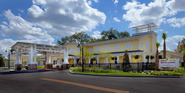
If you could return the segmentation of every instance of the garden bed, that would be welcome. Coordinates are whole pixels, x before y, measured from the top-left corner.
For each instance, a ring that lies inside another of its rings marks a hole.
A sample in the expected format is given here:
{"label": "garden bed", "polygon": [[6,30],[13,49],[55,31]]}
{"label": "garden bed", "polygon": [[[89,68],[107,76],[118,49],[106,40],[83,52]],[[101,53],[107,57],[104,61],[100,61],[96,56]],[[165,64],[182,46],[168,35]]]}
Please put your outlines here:
{"label": "garden bed", "polygon": [[134,71],[125,72],[118,70],[109,70],[111,69],[107,70],[97,67],[88,67],[84,68],[84,72],[82,72],[82,68],[80,67],[71,67],[70,69],[72,73],[78,73],[87,74],[91,74],[106,75],[126,75],[130,76],[128,75],[133,76],[183,76],[185,74],[185,70],[184,68],[176,69],[173,71],[157,71],[141,72],[134,72],[136,71],[132,72]]}

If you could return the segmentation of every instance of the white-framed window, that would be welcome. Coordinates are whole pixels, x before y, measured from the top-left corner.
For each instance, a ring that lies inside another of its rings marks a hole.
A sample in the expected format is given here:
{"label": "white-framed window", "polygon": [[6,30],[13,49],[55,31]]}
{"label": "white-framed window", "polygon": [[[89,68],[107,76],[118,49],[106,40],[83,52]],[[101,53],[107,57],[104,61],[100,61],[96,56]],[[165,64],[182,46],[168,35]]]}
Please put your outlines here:
{"label": "white-framed window", "polygon": [[53,60],[53,65],[56,65],[57,64],[57,60]]}
{"label": "white-framed window", "polygon": [[74,53],[74,48],[69,49],[71,50],[71,53]]}
{"label": "white-framed window", "polygon": [[150,45],[149,42],[146,41],[146,49],[149,49]]}
{"label": "white-framed window", "polygon": [[96,51],[100,51],[100,46],[96,46]]}
{"label": "white-framed window", "polygon": [[120,49],[119,44],[115,44],[114,47],[115,45],[114,49]]}
{"label": "white-framed window", "polygon": [[77,52],[79,53],[80,52],[80,48],[77,48]]}
{"label": "white-framed window", "polygon": [[93,52],[93,47],[91,47],[90,50],[90,52]]}
{"label": "white-framed window", "polygon": [[140,48],[143,48],[143,42],[140,42]]}
{"label": "white-framed window", "polygon": [[126,45],[126,49],[131,48],[131,43],[129,42],[124,45]]}
{"label": "white-framed window", "polygon": [[109,50],[109,45],[105,45],[105,50]]}

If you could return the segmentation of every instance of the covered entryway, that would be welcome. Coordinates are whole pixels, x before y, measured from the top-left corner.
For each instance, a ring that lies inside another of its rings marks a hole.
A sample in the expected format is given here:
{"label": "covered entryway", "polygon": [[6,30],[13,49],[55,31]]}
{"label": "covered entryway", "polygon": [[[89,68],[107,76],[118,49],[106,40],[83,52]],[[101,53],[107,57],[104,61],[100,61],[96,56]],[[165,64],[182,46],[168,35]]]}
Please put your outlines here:
{"label": "covered entryway", "polygon": [[[16,68],[16,71],[18,66],[22,66],[21,55],[26,54],[30,55],[29,56],[28,70],[37,70],[37,61],[36,63],[37,54],[44,54],[45,56],[45,58],[46,68],[50,68],[54,67],[51,65],[53,65],[52,58],[53,55],[63,55],[63,59],[64,59],[63,65],[69,64],[68,59],[68,48],[60,46],[44,45],[44,44],[28,43],[22,42],[18,42],[11,47],[11,48],[15,50],[16,57],[15,70]],[[56,64],[59,65],[61,64]]]}

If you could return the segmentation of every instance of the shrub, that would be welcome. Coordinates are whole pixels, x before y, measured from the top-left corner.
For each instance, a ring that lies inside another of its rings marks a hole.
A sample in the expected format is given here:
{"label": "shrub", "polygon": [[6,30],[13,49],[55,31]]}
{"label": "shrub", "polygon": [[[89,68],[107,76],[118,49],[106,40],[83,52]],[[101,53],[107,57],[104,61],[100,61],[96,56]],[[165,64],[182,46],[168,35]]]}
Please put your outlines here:
{"label": "shrub", "polygon": [[18,64],[17,69],[19,72],[22,68],[22,66],[20,65],[19,66]]}
{"label": "shrub", "polygon": [[44,68],[46,66],[37,66],[37,68]]}
{"label": "shrub", "polygon": [[150,73],[152,74],[150,75],[163,76],[183,76],[185,74],[181,73],[175,72],[170,71],[172,72],[163,72],[155,71]]}
{"label": "shrub", "polygon": [[28,70],[28,66],[25,66],[25,69]]}
{"label": "shrub", "polygon": [[185,69],[183,68],[179,68],[181,69],[174,69],[174,72],[183,73],[185,73]]}

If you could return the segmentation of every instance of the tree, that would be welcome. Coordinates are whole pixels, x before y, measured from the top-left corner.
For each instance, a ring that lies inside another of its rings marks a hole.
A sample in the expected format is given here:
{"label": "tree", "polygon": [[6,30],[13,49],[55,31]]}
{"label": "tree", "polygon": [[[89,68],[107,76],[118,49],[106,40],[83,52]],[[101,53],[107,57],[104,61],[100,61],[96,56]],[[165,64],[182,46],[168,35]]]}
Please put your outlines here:
{"label": "tree", "polygon": [[163,48],[163,59],[166,59],[166,41],[165,43],[166,37],[167,39],[166,33],[162,33],[162,37],[164,41]]}
{"label": "tree", "polygon": [[185,69],[185,47],[183,47],[183,55],[184,67]]}
{"label": "tree", "polygon": [[[83,50],[84,56],[83,54],[85,61],[85,63],[89,63],[88,62],[92,57],[94,54],[95,53],[90,52],[85,49]],[[82,53],[77,54],[81,57],[82,57]]]}
{"label": "tree", "polygon": [[118,38],[122,38],[130,36],[130,34],[126,31],[122,32],[119,32],[118,34]]}
{"label": "tree", "polygon": [[160,45],[160,43],[156,43],[156,49],[157,47],[156,53],[155,66],[155,70],[158,70],[159,62],[159,54],[158,49]]}
{"label": "tree", "polygon": [[59,39],[57,42],[58,45],[63,45],[68,43],[69,42],[73,42],[77,43],[81,42],[88,43],[91,39],[91,37],[86,34],[84,33],[86,32],[80,32],[76,33],[70,36],[62,37],[60,41]]}
{"label": "tree", "polygon": [[130,67],[130,63],[129,56],[127,52],[127,50],[126,50],[124,55],[123,62],[122,64],[123,68],[124,71],[128,71],[128,70]]}
{"label": "tree", "polygon": [[119,38],[118,37],[118,31],[113,29],[114,28],[111,28],[107,31],[102,31],[101,34],[102,35],[102,39],[106,40],[106,39],[110,40]]}
{"label": "tree", "polygon": [[179,53],[182,53],[183,51],[183,47],[185,47],[185,38],[182,39],[182,40],[178,42],[178,45],[176,50],[175,51]]}
{"label": "tree", "polygon": [[104,51],[106,52],[99,52],[98,54],[103,57],[106,57],[106,59],[104,59],[104,63],[109,63],[109,59],[110,61],[112,57],[111,53]]}
{"label": "tree", "polygon": [[4,67],[5,65],[4,60],[4,56],[3,58],[2,54],[0,54],[0,67]]}

